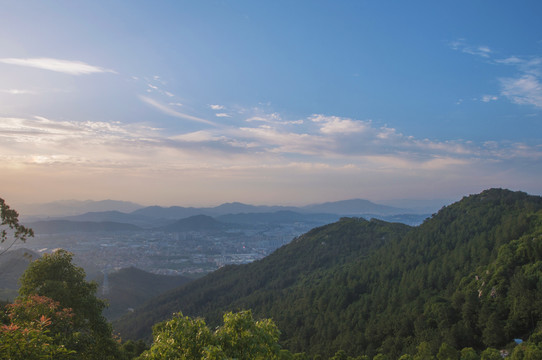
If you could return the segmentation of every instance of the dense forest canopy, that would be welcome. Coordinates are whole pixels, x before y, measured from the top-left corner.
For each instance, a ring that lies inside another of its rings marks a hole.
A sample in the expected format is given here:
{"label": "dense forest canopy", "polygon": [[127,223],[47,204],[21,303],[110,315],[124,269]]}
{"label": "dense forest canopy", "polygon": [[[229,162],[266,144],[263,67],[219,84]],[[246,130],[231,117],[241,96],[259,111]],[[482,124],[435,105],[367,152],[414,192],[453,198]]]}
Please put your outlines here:
{"label": "dense forest canopy", "polygon": [[132,315],[115,324],[124,336],[136,338],[149,337],[152,324],[164,320],[176,311],[195,316],[204,316],[212,324],[218,324],[221,313],[251,308],[256,317],[271,317],[282,331],[281,344],[292,351],[330,356],[342,349],[353,355],[383,353],[396,358],[405,353],[416,353],[418,345],[423,341],[436,354],[443,341],[458,349],[469,347],[479,350],[489,347],[504,347],[515,338],[528,338],[541,318],[542,285],[540,279],[542,232],[542,198],[500,189],[490,189],[446,207],[417,227],[372,220],[346,218],[336,223],[315,229],[291,242],[266,258],[248,265],[227,267],[158,298]]}
{"label": "dense forest canopy", "polygon": [[[542,198],[500,189],[492,189],[469,197],[442,209],[417,227],[377,220],[349,218],[312,230],[264,259],[243,266],[228,266],[158,297],[131,315],[114,324],[123,339],[134,339],[120,345],[102,314],[106,304],[96,297],[97,284],[86,281],[83,269],[72,264],[72,255],[62,249],[32,262],[21,278],[21,289],[15,303],[5,306],[0,331],[0,354],[14,359],[62,358],[117,359],[146,358],[213,359],[251,358],[352,360],[357,359],[499,359],[508,354],[512,360],[542,359]],[[151,342],[150,333],[154,326],[154,337],[150,349],[141,339]],[[11,213],[11,221],[17,225],[17,213]]]}

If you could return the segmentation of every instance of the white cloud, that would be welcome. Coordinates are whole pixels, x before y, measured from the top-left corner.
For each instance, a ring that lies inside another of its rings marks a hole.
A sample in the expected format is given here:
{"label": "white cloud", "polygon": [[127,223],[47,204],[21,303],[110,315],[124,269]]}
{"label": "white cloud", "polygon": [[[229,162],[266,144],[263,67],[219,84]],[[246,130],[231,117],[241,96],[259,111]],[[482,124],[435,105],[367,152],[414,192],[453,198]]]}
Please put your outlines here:
{"label": "white cloud", "polygon": [[524,63],[524,61],[516,56],[512,56],[504,59],[498,59],[494,61],[501,64],[512,65],[520,64]]}
{"label": "white cloud", "polygon": [[210,125],[217,126],[217,124],[208,120],[187,114],[179,112],[173,109],[172,109],[165,105],[160,103],[155,100],[145,96],[139,96],[140,99],[145,103],[151,106],[165,114],[175,117],[192,121],[203,123]]}
{"label": "white cloud", "polygon": [[115,73],[115,71],[96,66],[90,65],[83,62],[49,58],[1,58],[0,63],[30,67],[53,71],[73,75],[86,75],[96,73]]}
{"label": "white cloud", "polygon": [[254,122],[261,122],[276,125],[300,125],[304,123],[303,119],[297,120],[283,120],[280,114],[276,113],[262,113],[261,109],[253,109],[257,114],[252,116],[244,120],[249,123]]}
{"label": "white cloud", "polygon": [[500,79],[502,89],[501,90],[501,94],[511,99],[514,103],[522,105],[531,105],[542,108],[542,85],[539,79],[532,75],[523,75],[522,77],[516,78],[506,78]]}
{"label": "white cloud", "polygon": [[334,116],[327,116],[316,114],[311,117],[312,122],[321,123],[323,124],[320,128],[320,132],[327,134],[349,134],[362,132],[370,128],[370,122],[366,121],[363,121],[347,119]]}
{"label": "white cloud", "polygon": [[[532,57],[528,58],[516,56],[510,56],[500,59],[491,59],[491,63],[516,67],[518,72],[518,76],[503,78],[499,78],[500,88],[500,95],[519,105],[531,105],[542,109],[542,57]],[[449,44],[452,49],[475,55],[481,56],[490,59],[493,54],[492,50],[486,46],[480,46],[474,47],[467,44],[464,39],[459,39]],[[485,102],[497,101],[499,97],[495,95],[483,95],[480,101]]]}
{"label": "white cloud", "polygon": [[212,104],[208,106],[213,110],[223,110],[225,107],[222,105]]}
{"label": "white cloud", "polygon": [[[337,165],[352,164],[363,168],[363,163],[378,164],[377,168],[413,169],[417,168],[425,170],[464,165],[483,159],[491,162],[514,161],[520,159],[542,160],[542,149],[522,144],[506,144],[494,142],[479,145],[463,141],[440,142],[406,136],[389,127],[374,128],[370,122],[361,122],[363,131],[345,134],[345,129],[360,128],[357,120],[335,117],[309,117],[316,127],[315,131],[288,131],[288,126],[273,124],[265,124],[255,127],[216,127],[184,134],[166,135],[162,130],[138,124],[128,124],[97,121],[59,121],[37,116],[33,118],[0,118],[0,151],[6,156],[41,156],[59,161],[73,159],[95,159],[98,163],[102,160],[111,167],[110,154],[122,154],[123,164],[136,164],[145,158],[149,166],[156,161],[154,154],[161,153],[163,157],[160,162],[175,162],[181,153],[191,162],[204,156],[208,160],[234,165],[238,163],[234,160],[243,154],[243,161],[258,163],[264,160],[282,162],[284,158]],[[320,131],[327,126],[333,131]],[[56,155],[67,155],[62,158]]]}
{"label": "white cloud", "polygon": [[476,51],[483,56],[488,57],[492,52],[490,48],[486,46],[481,46],[477,47]]}
{"label": "white cloud", "polygon": [[231,118],[231,115],[230,115],[226,113],[216,113],[215,116],[218,117],[222,117]]}
{"label": "white cloud", "polygon": [[198,131],[194,132],[177,135],[170,137],[171,139],[189,142],[206,142],[211,141],[218,140],[218,137],[212,134],[211,132],[207,131]]}
{"label": "white cloud", "polygon": [[323,136],[313,135],[306,133],[297,133],[278,130],[272,126],[266,125],[262,125],[256,128],[244,127],[229,134],[241,139],[252,146],[260,149],[278,154],[287,154],[310,155],[324,154],[332,145],[332,139],[327,139]]}
{"label": "white cloud", "polygon": [[498,96],[490,95],[483,95],[481,99],[482,102],[489,102],[498,100]]}
{"label": "white cloud", "polygon": [[[370,122],[341,117],[316,115],[307,118],[306,124],[302,127],[270,122],[247,122],[245,127],[224,126],[177,134],[139,124],[97,121],[61,121],[39,116],[28,118],[0,118],[0,161],[5,174],[8,170],[14,180],[22,169],[34,172],[42,182],[47,173],[51,176],[50,185],[59,187],[55,182],[60,178],[65,187],[68,182],[59,172],[69,177],[71,183],[94,177],[97,184],[108,178],[107,186],[113,183],[122,188],[131,181],[138,190],[145,179],[161,185],[153,188],[178,188],[179,181],[198,193],[214,186],[229,193],[237,188],[247,191],[249,186],[261,186],[260,180],[275,184],[288,182],[293,192],[306,191],[309,197],[311,193],[307,187],[319,182],[323,190],[328,183],[351,189],[364,184],[392,189],[410,184],[425,184],[432,179],[439,181],[450,181],[467,176],[475,180],[484,175],[489,179],[491,175],[503,168],[512,173],[526,163],[532,165],[542,161],[542,147],[519,143],[511,144],[492,142],[479,145],[464,141],[439,142],[403,135],[395,129],[384,126],[376,127]],[[354,133],[344,132],[348,129],[359,129]],[[177,112],[173,116],[181,117]]]}
{"label": "white cloud", "polygon": [[473,46],[466,43],[465,39],[459,39],[449,43],[450,47],[454,50],[461,51],[461,52],[486,58],[489,58],[492,53],[492,51],[489,47],[484,45],[480,46]]}

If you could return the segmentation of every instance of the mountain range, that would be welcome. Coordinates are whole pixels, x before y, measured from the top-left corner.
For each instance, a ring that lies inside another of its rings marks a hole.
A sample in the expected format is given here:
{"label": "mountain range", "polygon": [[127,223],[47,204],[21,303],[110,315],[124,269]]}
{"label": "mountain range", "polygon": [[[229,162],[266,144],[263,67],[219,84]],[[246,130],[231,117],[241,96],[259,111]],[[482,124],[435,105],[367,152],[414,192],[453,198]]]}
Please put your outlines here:
{"label": "mountain range", "polygon": [[[101,214],[108,216],[120,217],[128,215],[132,217],[163,219],[179,219],[197,215],[219,216],[229,214],[252,213],[271,213],[279,211],[292,211],[300,213],[329,213],[354,216],[354,215],[369,214],[379,215],[414,214],[425,213],[429,212],[377,204],[363,199],[347,200],[308,205],[299,207],[291,206],[261,206],[245,204],[237,202],[225,203],[215,207],[191,207],[173,206],[169,207],[153,206],[144,207],[135,203],[109,200],[99,201],[62,201],[33,205],[23,205],[17,208],[23,218],[30,218],[31,220],[53,218],[65,218],[83,215],[87,218]],[[440,207],[434,206],[435,211]]]}
{"label": "mountain range", "polygon": [[311,230],[263,259],[246,265],[227,266],[151,300],[133,313],[114,322],[115,329],[125,338],[149,338],[152,325],[169,318],[172,313],[180,311],[189,316],[203,316],[212,327],[218,325],[223,312],[251,309],[257,318],[272,318],[282,331],[281,345],[294,352],[304,352],[312,356],[331,356],[341,348],[352,356],[381,353],[395,359],[405,353],[414,354],[419,343],[425,342],[435,354],[443,342],[457,349],[472,347],[479,350],[489,347],[502,348],[518,339],[525,339],[535,331],[542,314],[542,197],[499,189],[490,189],[447,206],[416,227],[373,219],[349,218]]}
{"label": "mountain range", "polygon": [[[198,216],[214,217],[224,227],[228,224],[287,223],[299,222],[312,223],[316,226],[335,221],[342,216],[361,216],[367,218],[379,218],[385,220],[401,222],[413,225],[421,223],[428,215],[417,213],[413,210],[376,204],[367,200],[357,199],[310,205],[301,207],[265,206],[248,205],[236,202],[223,204],[217,207],[203,208],[173,206],[169,207],[152,206],[148,207],[142,207],[130,212],[124,212],[116,210],[98,211],[91,211],[75,215],[61,216],[53,216],[61,209],[65,209],[71,204],[70,212],[75,211],[75,202],[64,202],[45,204],[39,209],[46,211],[52,205],[51,215],[38,217],[30,216],[23,217],[28,224],[38,233],[57,233],[77,231],[87,232],[110,231],[137,231],[143,229],[171,229],[176,226],[172,224],[186,218],[185,223],[194,223]],[[94,203],[86,202],[79,203],[81,210],[91,207],[94,208],[108,206],[130,208],[137,207],[138,204],[108,201]]]}
{"label": "mountain range", "polygon": [[77,215],[89,212],[101,212],[114,210],[116,211],[129,213],[144,207],[143,206],[132,202],[109,200],[96,201],[88,200],[84,201],[72,200],[62,200],[58,201],[40,204],[22,204],[17,207],[19,213],[24,217],[55,217]]}

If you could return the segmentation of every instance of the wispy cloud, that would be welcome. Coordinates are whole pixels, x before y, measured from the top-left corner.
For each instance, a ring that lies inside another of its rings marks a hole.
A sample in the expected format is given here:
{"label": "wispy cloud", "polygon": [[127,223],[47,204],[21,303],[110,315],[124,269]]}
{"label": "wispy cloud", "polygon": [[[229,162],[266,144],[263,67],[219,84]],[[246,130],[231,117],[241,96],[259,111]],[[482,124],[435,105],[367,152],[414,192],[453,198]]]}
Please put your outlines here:
{"label": "wispy cloud", "polygon": [[540,79],[532,75],[524,75],[518,78],[506,78],[500,79],[502,90],[501,92],[503,96],[510,98],[514,103],[522,105],[531,105],[542,108],[542,85]]}
{"label": "wispy cloud", "polygon": [[202,123],[214,126],[218,126],[218,124],[208,120],[180,112],[173,109],[157,101],[146,96],[139,96],[140,100],[149,105],[163,113],[174,117],[183,119]]}
{"label": "wispy cloud", "polygon": [[[512,102],[519,105],[529,105],[542,108],[542,57],[524,57],[515,55],[502,58],[495,58],[493,52],[488,46],[474,46],[468,45],[464,39],[460,39],[450,43],[452,49],[473,55],[481,56],[487,59],[491,64],[511,66],[516,69],[517,75],[498,79],[500,86],[500,96],[508,99]],[[495,95],[483,95],[479,100],[484,102],[498,101],[499,97]]]}
{"label": "wispy cloud", "polygon": [[511,56],[511,57],[496,60],[496,63],[511,66],[517,69],[517,76],[503,78],[499,79],[501,87],[501,95],[507,97],[514,103],[522,105],[531,105],[542,109],[542,57],[525,57]]}
{"label": "wispy cloud", "polygon": [[362,132],[366,130],[370,126],[370,122],[362,121],[356,121],[351,119],[347,119],[334,116],[313,115],[310,119],[314,122],[322,124],[320,128],[320,132],[327,134],[349,134]]}
{"label": "wispy cloud", "polygon": [[465,39],[459,39],[448,43],[453,50],[457,50],[469,54],[479,56],[486,58],[489,58],[493,52],[489,47],[484,45],[474,46],[466,43]]}
{"label": "wispy cloud", "polygon": [[[504,168],[511,173],[520,171],[523,163],[542,165],[542,147],[518,143],[491,142],[480,144],[464,141],[436,141],[405,135],[393,128],[375,125],[371,122],[335,116],[315,115],[306,118],[303,126],[292,126],[286,118],[276,122],[246,122],[244,127],[229,125],[215,126],[187,133],[171,133],[171,130],[153,128],[146,125],[116,122],[55,120],[41,116],[12,118],[0,118],[0,159],[3,171],[8,171],[15,180],[21,168],[41,174],[39,178],[43,181],[45,174],[51,174],[50,186],[55,186],[60,171],[70,178],[62,180],[67,184],[94,177],[97,182],[105,174],[113,174],[119,185],[142,178],[160,182],[160,187],[177,188],[172,179],[178,179],[182,173],[183,183],[194,191],[231,182],[229,190],[251,186],[255,177],[271,183],[291,182],[292,191],[302,191],[309,184],[321,183],[322,188],[331,181],[335,184],[354,182],[359,186],[370,177],[380,185],[386,183],[393,188],[399,185],[427,183],[430,179],[451,181],[460,174],[472,176],[487,176]],[[151,100],[148,104],[169,115],[187,120],[187,115],[176,112]]]}
{"label": "wispy cloud", "polygon": [[[156,162],[156,153],[162,154],[161,161],[174,162],[182,158],[191,163],[201,161],[204,153],[206,161],[242,166],[233,156],[243,156],[243,161],[257,163],[262,161],[283,162],[284,158],[302,160],[308,163],[350,164],[361,166],[381,161],[386,167],[426,169],[469,164],[483,160],[491,163],[526,159],[542,162],[542,148],[520,143],[511,144],[494,142],[479,144],[466,141],[435,141],[404,135],[389,127],[376,127],[369,122],[323,115],[312,115],[305,130],[281,124],[263,124],[253,127],[246,126],[239,128],[232,126],[213,127],[189,133],[167,134],[163,130],[139,124],[114,123],[99,121],[58,121],[39,116],[31,118],[0,118],[0,152],[8,156],[38,156],[67,155],[62,159],[94,159],[98,165],[102,160],[107,163],[112,154],[122,154],[125,163],[137,164],[143,162],[150,164]],[[359,131],[346,134],[346,129],[354,128]],[[185,119],[186,115],[175,112],[175,116]],[[332,131],[321,131],[331,126]]]}
{"label": "wispy cloud", "polygon": [[480,101],[485,102],[497,101],[498,100],[498,96],[492,95],[483,95]]}
{"label": "wispy cloud", "polygon": [[271,113],[262,113],[261,109],[253,109],[254,114],[244,120],[249,123],[255,122],[259,122],[272,124],[277,125],[300,125],[304,123],[304,119],[294,120],[283,120],[280,114],[276,113],[277,112]]}
{"label": "wispy cloud", "polygon": [[213,110],[223,110],[225,107],[222,105],[215,104],[212,104],[208,106]]}
{"label": "wispy cloud", "polygon": [[226,113],[216,113],[215,116],[218,117],[227,118],[231,118],[232,116]]}
{"label": "wispy cloud", "polygon": [[41,69],[63,73],[71,75],[85,75],[97,73],[116,73],[112,70],[92,65],[83,62],[50,58],[1,58],[0,63],[36,68]]}

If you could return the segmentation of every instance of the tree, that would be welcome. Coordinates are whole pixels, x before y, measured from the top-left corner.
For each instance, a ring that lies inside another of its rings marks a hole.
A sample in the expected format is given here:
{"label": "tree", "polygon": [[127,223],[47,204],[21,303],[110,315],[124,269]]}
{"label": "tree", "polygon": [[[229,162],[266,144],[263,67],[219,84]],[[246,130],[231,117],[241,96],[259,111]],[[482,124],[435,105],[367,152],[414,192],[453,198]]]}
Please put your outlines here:
{"label": "tree", "polygon": [[71,332],[73,314],[70,309],[60,308],[59,303],[49,298],[33,295],[27,298],[20,299],[6,307],[9,324],[0,326],[0,352],[2,358],[13,359],[73,359],[76,355],[74,351],[68,350],[64,344],[65,337]]}
{"label": "tree", "polygon": [[72,309],[62,308],[59,302],[45,296],[33,295],[28,295],[30,296],[17,298],[15,302],[6,306],[8,316],[11,322],[19,326],[26,326],[35,322],[42,317],[49,319],[50,323],[47,328],[50,335],[60,344],[65,344],[67,337],[74,332],[73,320],[74,316]]}
{"label": "tree", "polygon": [[136,341],[130,340],[123,343],[120,348],[120,359],[125,360],[130,360],[135,358],[139,356],[144,351],[149,349],[149,346],[141,339]]}
{"label": "tree", "polygon": [[438,353],[437,355],[437,359],[440,360],[458,360],[459,358],[459,354],[457,350],[453,347],[446,343],[442,343]]}
{"label": "tree", "polygon": [[13,236],[14,240],[7,248],[0,253],[1,256],[12,247],[14,243],[18,240],[25,242],[28,237],[33,237],[34,233],[32,229],[24,227],[23,225],[19,224],[18,217],[18,213],[12,209],[6,204],[4,199],[0,198],[0,217],[1,221],[0,226],[0,243],[4,243],[8,238],[9,236]]}
{"label": "tree", "polygon": [[493,312],[490,316],[483,331],[482,336],[484,343],[489,346],[497,346],[503,343],[505,337],[502,324],[497,313]]}
{"label": "tree", "polygon": [[143,359],[176,359],[180,360],[201,359],[203,355],[204,348],[215,344],[215,340],[212,333],[206,325],[204,320],[199,318],[193,319],[184,315],[179,312],[173,316],[170,320],[157,324],[153,328],[153,336],[154,340],[151,348],[143,353],[140,358]]}
{"label": "tree", "polygon": [[330,358],[330,360],[347,360],[347,355],[345,351],[341,349],[336,352],[333,357]]}
{"label": "tree", "polygon": [[480,360],[480,358],[474,349],[470,347],[465,347],[467,348],[463,348],[460,353],[460,359],[463,360]]}
{"label": "tree", "polygon": [[278,343],[280,332],[277,327],[271,319],[266,319],[255,321],[250,310],[236,313],[229,312],[223,315],[224,325],[216,331],[216,336],[220,346],[228,357],[234,358],[240,360],[244,359],[248,360],[253,359],[271,359],[278,356],[280,349]]}
{"label": "tree", "polygon": [[262,359],[284,359],[292,357],[281,351],[278,342],[280,332],[272,320],[266,319],[257,321],[253,319],[251,311],[242,311],[237,313],[228,312],[224,316],[224,325],[213,332],[207,327],[204,320],[200,318],[195,319],[185,316],[181,313],[176,313],[171,320],[157,324],[153,329],[153,343],[150,349],[146,351],[141,355],[140,359],[173,359],[184,360],[195,359],[218,360],[235,359],[239,360]]}
{"label": "tree", "polygon": [[415,356],[414,357],[415,360],[434,360],[435,358],[431,350],[430,344],[427,342],[422,342],[417,346],[417,350],[418,350]]}
{"label": "tree", "polygon": [[373,360],[388,360],[389,358],[384,354],[377,354],[374,358],[373,356]]}
{"label": "tree", "polygon": [[488,346],[481,354],[481,360],[500,360],[503,358],[502,357],[500,353],[497,349],[489,347]]}
{"label": "tree", "polygon": [[106,305],[104,301],[96,297],[97,283],[85,281],[85,273],[83,269],[74,265],[72,261],[73,255],[65,250],[58,250],[51,254],[47,254],[31,263],[20,279],[21,285],[18,300],[33,295],[45,296],[57,301],[62,308],[67,308],[73,310],[73,331],[65,344],[69,349],[74,350],[85,359],[104,359],[115,356],[118,348],[116,342],[113,340],[111,326],[101,314]]}

